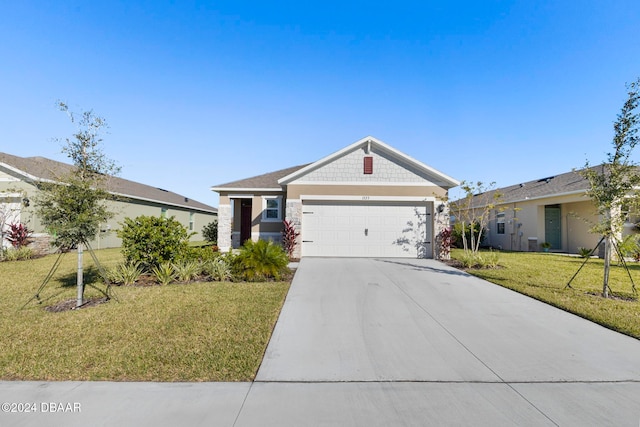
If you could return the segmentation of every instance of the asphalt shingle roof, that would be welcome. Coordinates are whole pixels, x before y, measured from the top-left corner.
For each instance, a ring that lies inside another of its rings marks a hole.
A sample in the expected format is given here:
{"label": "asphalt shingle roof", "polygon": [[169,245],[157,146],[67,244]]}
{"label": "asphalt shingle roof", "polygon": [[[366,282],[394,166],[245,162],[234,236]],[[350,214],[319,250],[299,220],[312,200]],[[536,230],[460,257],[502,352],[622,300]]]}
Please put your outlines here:
{"label": "asphalt shingle roof", "polygon": [[[213,213],[217,212],[216,208],[188,198],[176,193],[125,179],[111,176],[108,180],[109,182],[109,191],[113,193],[123,195],[130,198],[156,202],[163,204],[171,205],[189,209]],[[60,176],[71,171],[74,166],[42,157],[20,157],[0,152],[0,163],[3,163],[23,173],[30,175],[37,180],[56,180],[56,176]]]}
{"label": "asphalt shingle roof", "polygon": [[309,165],[310,164],[303,164],[305,165],[296,166],[244,179],[223,184],[212,187],[215,189],[220,189],[224,188],[233,189],[267,189],[265,188],[274,189],[278,189],[282,187],[278,182],[278,180],[288,175]]}
{"label": "asphalt shingle roof", "polygon": [[[482,197],[475,197],[471,207],[478,207],[488,200],[492,200],[494,194],[497,192],[501,195],[500,200],[500,204],[512,203],[526,200],[535,199],[557,195],[584,192],[589,188],[589,182],[576,171],[573,171],[556,175],[496,189],[482,193]],[[601,166],[596,166],[593,168],[601,168]]]}

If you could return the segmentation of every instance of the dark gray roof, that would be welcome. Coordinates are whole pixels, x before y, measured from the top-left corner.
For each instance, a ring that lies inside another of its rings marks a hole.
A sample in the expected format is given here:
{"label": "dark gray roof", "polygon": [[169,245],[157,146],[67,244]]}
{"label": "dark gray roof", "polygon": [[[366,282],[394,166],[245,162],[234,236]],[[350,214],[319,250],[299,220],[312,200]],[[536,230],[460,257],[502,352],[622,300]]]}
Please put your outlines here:
{"label": "dark gray roof", "polygon": [[[497,192],[501,195],[499,203],[504,204],[565,194],[574,194],[584,192],[589,188],[589,182],[577,171],[572,171],[557,175],[545,177],[535,180],[496,189],[475,196],[471,207],[478,207],[492,200],[495,193]],[[594,169],[599,169],[603,166],[595,166]],[[454,204],[460,200],[452,202]]]}
{"label": "dark gray roof", "polygon": [[282,185],[278,184],[278,180],[296,171],[308,166],[308,164],[303,164],[305,165],[296,166],[261,175],[256,176],[249,178],[218,185],[213,187],[214,190],[223,189],[280,189]]}
{"label": "dark gray roof", "polygon": [[[166,190],[117,177],[110,176],[108,180],[108,186],[111,193],[122,195],[132,199],[142,200],[210,213],[216,213],[217,209],[213,207]],[[29,176],[35,180],[48,180],[55,181],[56,177],[64,175],[72,170],[74,166],[42,157],[20,157],[0,152],[0,163],[4,163],[14,169],[23,176]]]}

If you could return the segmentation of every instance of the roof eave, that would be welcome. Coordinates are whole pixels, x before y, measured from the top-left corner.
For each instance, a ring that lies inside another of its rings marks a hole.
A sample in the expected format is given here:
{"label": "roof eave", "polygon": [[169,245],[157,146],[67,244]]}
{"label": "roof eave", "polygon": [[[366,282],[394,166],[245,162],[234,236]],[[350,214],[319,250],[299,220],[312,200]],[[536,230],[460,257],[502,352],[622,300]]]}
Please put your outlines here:
{"label": "roof eave", "polygon": [[282,187],[272,188],[245,187],[211,187],[211,191],[219,192],[283,192],[284,190]]}
{"label": "roof eave", "polygon": [[[526,202],[544,199],[550,198],[571,196],[576,195],[585,194],[587,190],[575,190],[567,192],[552,194],[542,195],[534,197],[528,197],[515,199],[511,200],[499,201],[493,204],[497,206],[505,205],[509,204]],[[471,209],[480,209],[485,207],[489,204],[482,204],[484,205],[471,206]],[[451,203],[455,203],[461,200],[465,200],[462,198]]]}
{"label": "roof eave", "polygon": [[1,166],[25,178],[29,181],[34,182],[38,182],[55,183],[56,181],[50,179],[38,177],[30,174],[22,170],[12,166],[6,163],[0,162],[0,166]]}
{"label": "roof eave", "polygon": [[188,206],[170,202],[136,196],[123,193],[109,192],[109,194],[119,197],[130,199],[137,200],[165,205],[170,206],[177,207],[190,210],[203,212],[208,213],[217,213],[217,209],[212,207],[212,210],[193,206]]}
{"label": "roof eave", "polygon": [[[130,194],[108,191],[108,193],[117,196],[137,200],[155,203],[187,209],[196,210],[202,212],[218,213],[216,212],[218,211],[189,206],[182,205],[175,203],[147,198],[142,197]],[[22,170],[2,162],[0,162],[0,166],[4,167],[23,177],[27,180],[33,183],[45,183],[54,184],[59,182],[57,181],[32,175]]]}

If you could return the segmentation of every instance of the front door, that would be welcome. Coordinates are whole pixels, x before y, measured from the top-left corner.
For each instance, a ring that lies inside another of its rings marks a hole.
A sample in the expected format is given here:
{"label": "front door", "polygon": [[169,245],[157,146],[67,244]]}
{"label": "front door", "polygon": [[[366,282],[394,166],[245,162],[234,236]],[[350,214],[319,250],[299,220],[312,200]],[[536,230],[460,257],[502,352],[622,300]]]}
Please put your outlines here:
{"label": "front door", "polygon": [[252,217],[252,199],[241,199],[241,213],[240,236],[240,245],[244,244],[245,241],[251,239]]}
{"label": "front door", "polygon": [[545,241],[551,244],[551,249],[555,249],[559,250],[562,248],[561,239],[561,209],[560,205],[545,205]]}

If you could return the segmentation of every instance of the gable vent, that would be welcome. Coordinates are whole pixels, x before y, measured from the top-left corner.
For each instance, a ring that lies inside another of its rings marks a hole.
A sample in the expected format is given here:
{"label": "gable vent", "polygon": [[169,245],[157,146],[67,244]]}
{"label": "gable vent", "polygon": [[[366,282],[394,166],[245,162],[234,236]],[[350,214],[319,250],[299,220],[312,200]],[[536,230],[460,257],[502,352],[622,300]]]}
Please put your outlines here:
{"label": "gable vent", "polygon": [[373,157],[369,156],[365,156],[367,157],[364,157],[364,174],[372,174],[373,172]]}

